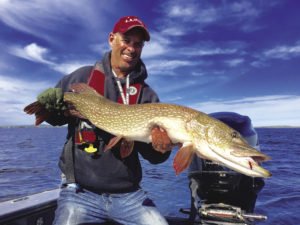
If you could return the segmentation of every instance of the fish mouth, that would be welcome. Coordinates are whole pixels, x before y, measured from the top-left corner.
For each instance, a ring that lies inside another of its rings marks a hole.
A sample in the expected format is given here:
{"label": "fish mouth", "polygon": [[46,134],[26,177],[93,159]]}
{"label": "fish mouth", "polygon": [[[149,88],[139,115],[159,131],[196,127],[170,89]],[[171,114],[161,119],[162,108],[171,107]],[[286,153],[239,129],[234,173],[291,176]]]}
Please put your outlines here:
{"label": "fish mouth", "polygon": [[220,154],[220,152],[225,152],[223,151],[219,151],[216,149],[211,149],[216,155],[218,161],[234,171],[253,177],[260,177],[267,178],[273,176],[270,172],[259,165],[259,162],[261,162],[269,160],[270,158],[264,154],[252,148],[247,147],[243,146],[237,147],[239,146],[234,146],[234,148],[231,148],[230,154]]}

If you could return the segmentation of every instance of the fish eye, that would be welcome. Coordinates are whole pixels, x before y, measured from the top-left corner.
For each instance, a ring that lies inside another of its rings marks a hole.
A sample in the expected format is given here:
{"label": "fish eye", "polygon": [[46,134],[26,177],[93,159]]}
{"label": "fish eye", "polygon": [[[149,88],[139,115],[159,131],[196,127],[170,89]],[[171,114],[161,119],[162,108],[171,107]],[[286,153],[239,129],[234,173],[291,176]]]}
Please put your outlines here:
{"label": "fish eye", "polygon": [[235,131],[231,133],[232,138],[237,138],[238,137],[238,133]]}

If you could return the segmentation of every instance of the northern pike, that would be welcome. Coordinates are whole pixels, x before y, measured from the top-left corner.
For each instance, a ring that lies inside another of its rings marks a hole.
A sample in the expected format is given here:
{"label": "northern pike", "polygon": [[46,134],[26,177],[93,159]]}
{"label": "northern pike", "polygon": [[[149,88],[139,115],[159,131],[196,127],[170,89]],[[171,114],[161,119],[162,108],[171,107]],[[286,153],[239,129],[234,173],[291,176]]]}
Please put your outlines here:
{"label": "northern pike", "polygon": [[158,103],[153,103],[129,105],[119,104],[109,100],[99,94],[93,89],[85,84],[73,84],[71,87],[72,92],[66,92],[64,95],[64,101],[72,105],[75,109],[71,110],[71,114],[87,119],[97,127],[118,137],[118,140],[124,139],[129,142],[138,141],[148,143],[152,142],[151,137],[151,131],[153,127],[158,126],[165,130],[173,143],[180,143],[182,144],[175,156],[173,164],[176,174],[178,174],[187,168],[190,164],[194,154],[201,158],[217,162],[233,170],[252,177],[270,177],[271,173],[260,166],[258,162],[269,160],[268,156],[250,146],[242,137],[239,133],[224,123],[201,112],[191,108],[174,104]]}

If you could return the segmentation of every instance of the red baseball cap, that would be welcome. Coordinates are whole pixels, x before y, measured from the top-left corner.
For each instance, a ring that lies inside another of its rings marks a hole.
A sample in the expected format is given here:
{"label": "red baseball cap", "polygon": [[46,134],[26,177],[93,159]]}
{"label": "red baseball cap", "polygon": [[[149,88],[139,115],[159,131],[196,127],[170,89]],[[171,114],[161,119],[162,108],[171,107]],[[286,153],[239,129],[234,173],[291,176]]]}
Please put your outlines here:
{"label": "red baseball cap", "polygon": [[121,18],[120,18],[118,22],[115,25],[113,29],[113,33],[117,33],[118,32],[123,34],[130,30],[131,29],[137,27],[141,28],[142,31],[143,29],[145,40],[145,41],[149,41],[150,40],[150,36],[146,26],[138,17],[134,16],[126,16]]}

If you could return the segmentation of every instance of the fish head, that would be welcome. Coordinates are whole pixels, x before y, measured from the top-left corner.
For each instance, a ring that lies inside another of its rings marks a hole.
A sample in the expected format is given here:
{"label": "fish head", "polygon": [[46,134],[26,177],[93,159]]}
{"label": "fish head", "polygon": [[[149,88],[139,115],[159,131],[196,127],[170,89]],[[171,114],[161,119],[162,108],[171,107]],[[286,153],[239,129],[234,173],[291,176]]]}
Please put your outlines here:
{"label": "fish head", "polygon": [[253,177],[270,177],[271,173],[259,165],[260,162],[266,161],[270,159],[269,157],[248,144],[248,143],[242,136],[239,132],[233,129],[224,123],[216,119],[209,117],[210,116],[205,117],[205,121],[203,121],[203,116],[200,117],[196,123],[201,124],[200,129],[198,129],[198,140],[195,141],[196,152],[200,157],[214,161],[220,163],[229,168],[237,172]]}

